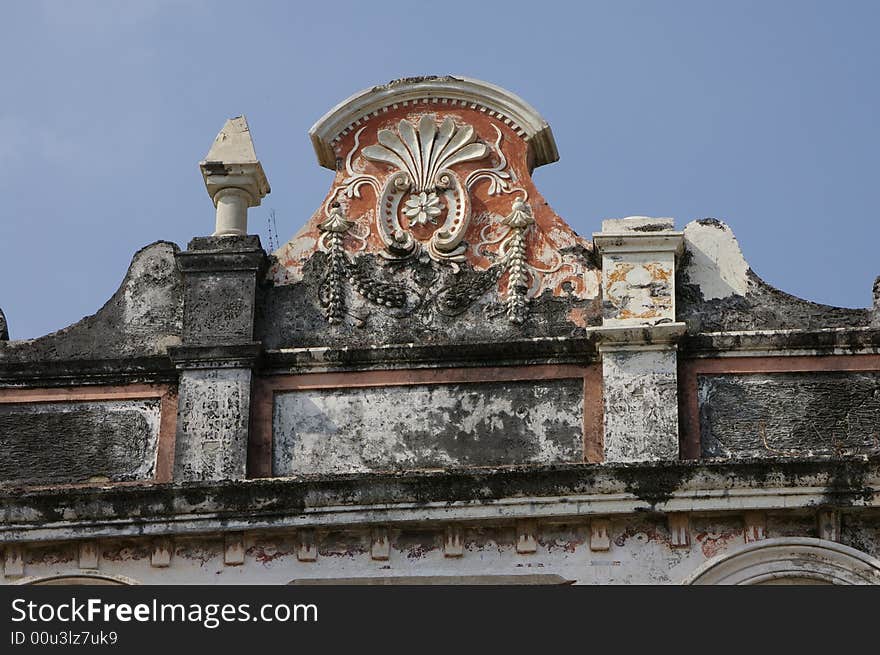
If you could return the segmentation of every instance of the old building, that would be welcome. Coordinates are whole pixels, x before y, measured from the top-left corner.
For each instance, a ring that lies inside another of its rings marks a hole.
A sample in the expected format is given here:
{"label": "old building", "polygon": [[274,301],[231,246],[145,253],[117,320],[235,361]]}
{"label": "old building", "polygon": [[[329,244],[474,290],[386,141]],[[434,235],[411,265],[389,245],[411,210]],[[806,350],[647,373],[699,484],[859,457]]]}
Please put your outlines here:
{"label": "old building", "polygon": [[309,132],[320,164],[337,172],[330,191],[301,231],[271,255],[247,229],[247,212],[271,190],[243,118],[228,120],[200,167],[216,212],[216,232],[193,238],[186,250],[162,241],[139,250],[115,295],[95,315],[40,339],[0,342],[0,544],[5,584],[91,580],[124,583],[303,583],[311,581],[397,583],[880,583],[880,516],[876,492],[880,475],[880,334],[877,307],[857,310],[816,305],[773,289],[750,270],[729,227],[716,219],[697,220],[677,229],[672,219],[635,217],[603,221],[591,238],[579,236],[553,211],[532,182],[531,171],[559,158],[551,128],[529,104],[503,89],[475,80],[441,77],[401,80],[354,95],[321,118]]}

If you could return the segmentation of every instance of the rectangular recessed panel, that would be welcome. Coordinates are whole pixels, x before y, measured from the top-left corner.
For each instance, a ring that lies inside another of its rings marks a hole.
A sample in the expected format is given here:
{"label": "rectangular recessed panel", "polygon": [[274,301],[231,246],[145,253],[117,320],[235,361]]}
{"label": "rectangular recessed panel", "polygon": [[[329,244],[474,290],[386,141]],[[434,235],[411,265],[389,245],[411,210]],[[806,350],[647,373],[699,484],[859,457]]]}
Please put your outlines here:
{"label": "rectangular recessed panel", "polygon": [[122,481],[152,479],[155,467],[160,421],[160,399],[143,400],[94,401],[0,404],[0,484],[19,485],[42,485],[107,481]]}
{"label": "rectangular recessed panel", "polygon": [[813,373],[795,373],[699,376],[698,382],[701,434],[702,457],[799,456],[880,452],[880,373],[817,372]]}
{"label": "rectangular recessed panel", "polygon": [[583,461],[583,381],[579,379],[351,388],[332,390],[304,390],[275,394],[273,414],[273,466],[275,475],[389,470]]}

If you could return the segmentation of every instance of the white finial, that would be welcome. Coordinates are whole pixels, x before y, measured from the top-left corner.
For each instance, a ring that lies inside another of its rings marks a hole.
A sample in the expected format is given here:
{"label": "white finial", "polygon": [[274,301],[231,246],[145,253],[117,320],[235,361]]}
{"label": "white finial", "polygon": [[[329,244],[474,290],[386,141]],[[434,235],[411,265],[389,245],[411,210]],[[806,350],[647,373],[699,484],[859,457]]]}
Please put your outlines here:
{"label": "white finial", "polygon": [[216,227],[213,236],[247,235],[247,211],[249,207],[259,206],[263,197],[271,191],[261,164],[257,159],[246,118],[241,116],[228,120],[216,138],[210,150],[200,165],[207,190],[216,208]]}

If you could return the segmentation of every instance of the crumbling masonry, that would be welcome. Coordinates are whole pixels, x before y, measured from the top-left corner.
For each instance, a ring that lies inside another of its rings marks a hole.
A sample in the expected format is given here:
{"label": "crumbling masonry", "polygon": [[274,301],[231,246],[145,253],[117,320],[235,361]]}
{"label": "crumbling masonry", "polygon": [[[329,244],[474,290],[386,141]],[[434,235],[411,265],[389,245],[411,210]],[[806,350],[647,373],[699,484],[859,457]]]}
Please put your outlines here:
{"label": "crumbling masonry", "polygon": [[0,313],[0,525],[3,583],[579,583],[880,583],[880,336],[878,308],[840,309],[807,302],[773,289],[750,270],[729,227],[715,219],[697,220],[678,230],[671,219],[636,217],[604,221],[591,240],[575,234],[536,190],[530,172],[559,158],[550,128],[531,106],[507,91],[476,80],[441,77],[401,80],[354,95],[321,118],[309,132],[320,164],[336,172],[329,194],[298,234],[271,255],[247,229],[247,212],[271,191],[243,117],[228,121],[200,167],[216,212],[215,234],[193,238],[186,250],[162,241],[138,251],[117,293],[93,316],[36,340],[9,341]]}

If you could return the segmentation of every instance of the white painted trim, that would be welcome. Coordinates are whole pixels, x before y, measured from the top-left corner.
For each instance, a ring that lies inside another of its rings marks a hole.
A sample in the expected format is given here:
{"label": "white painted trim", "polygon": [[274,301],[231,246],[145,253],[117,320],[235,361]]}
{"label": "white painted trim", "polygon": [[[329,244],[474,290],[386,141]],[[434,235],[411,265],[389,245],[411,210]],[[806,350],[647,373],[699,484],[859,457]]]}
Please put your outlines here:
{"label": "white painted trim", "polygon": [[618,233],[598,232],[593,233],[593,241],[595,249],[602,254],[637,253],[660,253],[673,252],[678,255],[682,252],[684,241],[683,232],[669,231],[659,231],[655,232],[622,232]]}
{"label": "white painted trim", "polygon": [[794,537],[784,537],[764,540],[752,543],[706,562],[684,580],[681,584],[692,585],[754,585],[787,578],[805,578],[819,582],[847,585],[868,584],[880,584],[880,561],[866,553],[841,544],[816,538]]}
{"label": "white painted trim", "polygon": [[436,106],[440,108],[453,107],[459,103],[461,107],[473,108],[496,114],[501,121],[510,124],[528,143],[533,151],[535,168],[559,160],[557,147],[549,125],[532,106],[511,92],[489,83],[466,77],[446,76],[401,80],[363,90],[351,96],[334,107],[317,121],[309,132],[319,164],[332,170],[336,168],[335,142],[356,125],[365,121],[388,107],[427,100],[433,105],[442,99],[453,102]]}
{"label": "white painted trim", "polygon": [[[100,584],[101,581],[115,585],[126,586],[130,586],[141,585],[142,583],[135,579],[125,576],[102,573],[89,573],[78,569],[64,572],[46,575],[25,577],[8,584],[13,585],[26,585],[31,586],[44,584],[48,582],[59,580],[80,580],[87,579],[89,584]],[[72,582],[69,584],[87,584],[84,582]]]}
{"label": "white painted trim", "polygon": [[635,325],[607,325],[586,328],[587,333],[597,335],[599,353],[627,350],[675,350],[677,346],[677,341],[686,333],[687,327],[685,323],[679,322],[665,322],[652,325],[646,323]]}

